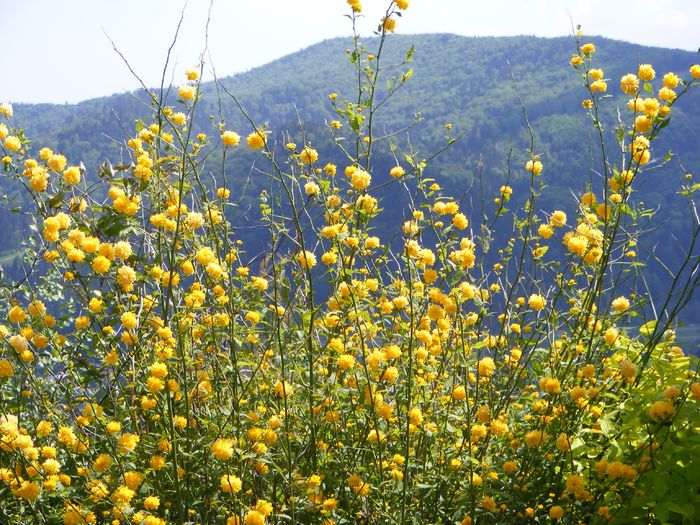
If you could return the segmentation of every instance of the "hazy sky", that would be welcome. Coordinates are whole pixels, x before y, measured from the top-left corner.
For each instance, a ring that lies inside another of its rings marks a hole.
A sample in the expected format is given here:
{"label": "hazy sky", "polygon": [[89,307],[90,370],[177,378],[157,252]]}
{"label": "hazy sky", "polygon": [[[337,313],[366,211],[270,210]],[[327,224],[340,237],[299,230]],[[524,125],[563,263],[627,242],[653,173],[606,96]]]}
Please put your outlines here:
{"label": "hazy sky", "polygon": [[[0,40],[3,46],[0,102],[73,102],[139,88],[137,83],[113,49],[105,32],[128,59],[133,69],[150,86],[159,85],[162,67],[185,0],[0,0]],[[558,36],[571,34],[571,20],[583,26],[584,32],[649,45],[697,50],[700,45],[700,0],[637,0],[633,2],[614,0],[411,0],[411,5],[397,25],[397,33],[423,33],[446,32],[464,35],[520,35]],[[343,15],[350,11],[344,0],[214,0],[209,35],[212,62],[219,77],[246,70],[331,37],[350,35],[350,22]],[[209,0],[188,0],[180,36],[173,54],[176,85],[182,80],[182,71],[197,62],[204,45]],[[366,16],[361,25],[362,34],[371,34],[389,0],[363,0]]]}

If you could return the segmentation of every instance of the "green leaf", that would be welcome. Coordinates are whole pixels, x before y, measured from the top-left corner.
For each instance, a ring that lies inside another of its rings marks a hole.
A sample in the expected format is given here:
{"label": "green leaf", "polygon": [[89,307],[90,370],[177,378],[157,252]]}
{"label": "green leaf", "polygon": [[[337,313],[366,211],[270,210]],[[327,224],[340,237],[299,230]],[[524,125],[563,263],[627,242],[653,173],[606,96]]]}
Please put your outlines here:
{"label": "green leaf", "polygon": [[657,321],[653,320],[646,323],[639,328],[639,330],[640,334],[647,337],[651,335],[656,327]]}

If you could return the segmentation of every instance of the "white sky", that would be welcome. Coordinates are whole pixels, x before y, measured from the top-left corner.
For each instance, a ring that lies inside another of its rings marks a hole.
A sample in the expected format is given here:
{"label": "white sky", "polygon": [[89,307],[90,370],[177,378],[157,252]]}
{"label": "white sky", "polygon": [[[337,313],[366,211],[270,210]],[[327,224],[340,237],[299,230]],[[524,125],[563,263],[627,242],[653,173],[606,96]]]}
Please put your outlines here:
{"label": "white sky", "polygon": [[[167,50],[172,40],[185,0],[0,0],[0,43],[3,49],[1,57],[0,102],[73,102],[139,88],[139,84],[130,74],[104,34],[109,35],[147,85],[158,85]],[[583,26],[584,32],[649,45],[695,50],[700,46],[700,0],[475,0],[411,0],[411,5],[397,25],[397,33],[427,33],[446,32],[469,36],[534,34],[540,36],[558,36],[571,34],[571,20]],[[218,75],[223,76],[250,69],[328,38],[350,35],[350,21],[342,15],[350,12],[345,0],[215,0],[209,38],[212,59]],[[175,83],[180,83],[185,68],[196,64],[204,45],[204,28],[210,0],[189,0],[180,37],[174,51]],[[369,36],[390,0],[363,0],[366,18],[361,25],[361,32]]]}

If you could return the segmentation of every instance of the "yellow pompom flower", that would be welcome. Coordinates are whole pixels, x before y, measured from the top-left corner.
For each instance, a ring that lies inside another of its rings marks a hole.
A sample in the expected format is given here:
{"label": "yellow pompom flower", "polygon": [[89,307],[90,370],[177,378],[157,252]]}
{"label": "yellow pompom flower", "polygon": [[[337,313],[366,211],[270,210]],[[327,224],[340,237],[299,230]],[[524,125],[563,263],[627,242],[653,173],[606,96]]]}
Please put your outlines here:
{"label": "yellow pompom flower", "polygon": [[607,83],[603,80],[596,80],[590,84],[590,87],[591,91],[596,92],[605,92],[607,89]]}
{"label": "yellow pompom flower", "polygon": [[247,135],[247,143],[250,148],[255,149],[261,149],[265,146],[266,140],[266,132],[262,130],[257,130]]}
{"label": "yellow pompom flower", "polygon": [[100,274],[104,274],[110,269],[111,265],[111,261],[105,257],[100,255],[100,256],[96,257],[93,262],[92,267],[95,273]]}
{"label": "yellow pompom flower", "polygon": [[194,81],[198,80],[200,75],[199,70],[198,68],[193,67],[185,70],[185,75],[188,81]]}
{"label": "yellow pompom flower", "polygon": [[679,77],[675,74],[671,72],[664,74],[663,83],[665,87],[670,89],[674,89],[678,86],[680,81]]}
{"label": "yellow pompom flower", "polygon": [[277,380],[273,387],[274,394],[280,397],[288,397],[292,395],[294,390],[292,385],[288,381],[283,381]]}
{"label": "yellow pompom flower", "polygon": [[543,165],[541,161],[537,160],[528,160],[525,167],[527,171],[529,171],[536,175],[537,175],[542,172],[543,166]]}
{"label": "yellow pompom flower", "polygon": [[371,182],[371,175],[364,170],[358,169],[352,173],[351,178],[351,183],[353,187],[357,190],[363,190],[367,188]]}
{"label": "yellow pompom flower", "polygon": [[160,504],[160,499],[156,496],[150,496],[144,499],[144,508],[147,510],[155,510],[159,508]]}
{"label": "yellow pompom flower", "polygon": [[183,85],[178,88],[178,95],[181,99],[186,100],[193,100],[196,94],[196,87],[188,85]]}
{"label": "yellow pompom flower", "polygon": [[669,401],[661,400],[662,401],[657,401],[651,405],[648,411],[650,417],[656,421],[665,421],[671,418],[675,413],[675,408],[673,404]]}
{"label": "yellow pompom flower", "polygon": [[621,296],[612,301],[612,306],[615,311],[619,313],[625,312],[630,307],[630,303],[628,299],[623,296]]}
{"label": "yellow pompom flower", "polygon": [[583,54],[587,56],[589,56],[596,51],[595,45],[592,43],[587,43],[583,45],[582,45],[580,49]]}
{"label": "yellow pompom flower", "polygon": [[545,308],[545,299],[541,295],[537,294],[532,294],[528,300],[528,306],[534,310],[539,311]]}
{"label": "yellow pompom flower", "polygon": [[50,169],[56,172],[63,171],[67,163],[67,160],[65,156],[58,154],[54,154],[46,161]]}
{"label": "yellow pompom flower", "polygon": [[555,210],[550,217],[550,224],[556,228],[565,226],[567,221],[566,213],[560,210]]}
{"label": "yellow pompom flower", "polygon": [[578,67],[579,65],[583,64],[583,57],[580,57],[582,56],[575,54],[577,55],[572,55],[569,61],[570,65],[574,67]]}
{"label": "yellow pompom flower", "polygon": [[230,474],[224,474],[220,479],[220,486],[222,491],[230,494],[236,493],[240,491],[242,487],[242,483],[241,479],[234,475]]}
{"label": "yellow pompom flower", "polygon": [[551,508],[549,513],[549,517],[554,520],[562,518],[564,515],[564,509],[560,506],[556,505]]}
{"label": "yellow pompom flower", "polygon": [[320,187],[314,182],[307,182],[304,187],[305,193],[310,196],[314,196],[319,194],[320,192]]}
{"label": "yellow pompom flower", "polygon": [[390,176],[394,178],[399,178],[405,175],[405,169],[400,166],[394,166],[390,171]]}
{"label": "yellow pompom flower", "polygon": [[456,213],[453,218],[452,223],[455,227],[461,230],[467,228],[468,224],[468,220],[466,216],[462,213]]}
{"label": "yellow pompom flower", "polygon": [[301,161],[307,164],[311,164],[315,163],[318,159],[318,154],[316,150],[311,148],[307,146],[303,149],[299,155]]}
{"label": "yellow pompom flower", "polygon": [[620,81],[620,88],[625,94],[630,95],[635,95],[639,88],[639,79],[636,75],[632,74],[627,74],[622,77]]}
{"label": "yellow pompom flower", "polygon": [[543,224],[538,227],[538,233],[542,238],[546,239],[550,238],[553,234],[554,230],[550,225],[546,224]]}
{"label": "yellow pompom flower", "polygon": [[297,254],[296,258],[303,268],[308,270],[314,267],[317,263],[316,258],[314,254],[310,252],[305,250]]}
{"label": "yellow pompom flower", "polygon": [[8,151],[15,152],[21,149],[21,141],[16,137],[12,135],[6,137],[4,143],[5,147]]}
{"label": "yellow pompom flower", "polygon": [[654,79],[656,74],[654,68],[649,64],[640,64],[638,71],[638,77],[644,81],[650,81]]}
{"label": "yellow pompom flower", "polygon": [[233,147],[237,146],[240,140],[239,134],[235,132],[226,130],[221,135],[221,139],[225,146],[229,147]]}
{"label": "yellow pompom flower", "polygon": [[493,375],[495,369],[495,365],[494,360],[490,357],[483,357],[478,363],[478,372],[481,377],[489,377]]}
{"label": "yellow pompom flower", "polygon": [[140,440],[139,436],[131,433],[126,433],[117,438],[117,448],[120,454],[126,454],[133,451],[136,447]]}

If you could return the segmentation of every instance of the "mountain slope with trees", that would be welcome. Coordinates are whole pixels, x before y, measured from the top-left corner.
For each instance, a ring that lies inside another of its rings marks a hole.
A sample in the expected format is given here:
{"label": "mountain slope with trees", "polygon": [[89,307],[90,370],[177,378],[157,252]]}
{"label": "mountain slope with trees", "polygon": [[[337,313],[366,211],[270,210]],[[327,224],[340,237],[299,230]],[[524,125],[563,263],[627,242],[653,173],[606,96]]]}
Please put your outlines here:
{"label": "mountain slope with trees", "polygon": [[[462,137],[430,166],[428,174],[457,196],[474,187],[465,197],[477,218],[481,204],[481,183],[487,206],[508,176],[515,197],[528,186],[523,168],[530,137],[521,106],[521,99],[533,131],[535,148],[541,155],[549,190],[539,204],[544,212],[559,208],[572,211],[573,196],[582,194],[587,183],[597,181],[601,159],[590,153],[596,140],[580,102],[587,94],[568,62],[576,46],[573,38],[499,37],[464,37],[446,34],[390,36],[381,57],[389,78],[412,66],[413,76],[380,111],[376,128],[394,136],[399,161],[409,146],[426,158],[445,145],[446,123],[452,125],[451,135]],[[336,92],[341,100],[356,91],[357,73],[349,62],[341,59],[353,42],[334,38],[247,72],[202,85],[203,95],[194,127],[218,141],[217,122],[244,135],[252,130],[231,99],[223,91],[223,86],[238,99],[256,122],[266,122],[280,148],[290,139],[301,144],[303,136],[319,150],[322,159],[344,164],[336,155],[326,123],[335,118],[328,95]],[[124,141],[134,133],[134,121],[150,116],[147,95],[136,92],[90,100],[75,105],[25,104],[15,105],[15,121],[24,128],[36,148],[47,146],[66,155],[73,162],[82,161],[87,168],[87,180],[95,180],[100,163],[109,158],[113,164],[129,163]],[[669,160],[663,170],[648,170],[639,181],[639,193],[649,209],[658,207],[663,221],[668,221],[680,239],[688,235],[692,224],[678,194],[687,173],[700,173],[700,151],[697,147],[700,123],[694,114],[700,107],[700,96],[693,92],[673,107],[673,124],[654,154],[651,166],[662,164],[668,153]],[[613,99],[606,103],[606,133],[614,146],[613,130],[618,106],[623,119],[629,116],[618,86],[620,76],[636,71],[639,61],[653,63],[659,77],[669,70],[685,77],[689,65],[698,61],[696,53],[641,46],[592,36],[597,48],[595,60],[604,70]],[[269,180],[251,170],[256,155],[241,149],[226,165],[227,176],[246,188],[241,207],[254,223],[258,192],[269,186]],[[3,210],[0,216],[0,242],[8,250],[18,247],[27,218]],[[677,240],[651,232],[640,248],[640,255],[659,254],[673,270]],[[387,142],[378,145],[379,153],[373,171],[378,180],[388,180],[388,169],[397,162]],[[390,66],[402,63],[405,51],[414,45],[413,63],[400,69]],[[660,270],[650,285],[654,291],[669,280]],[[214,155],[208,160],[215,178],[222,160]],[[401,214],[401,198],[385,204],[389,210]],[[697,299],[688,309],[688,320],[700,312]],[[166,96],[176,108],[176,89],[171,89]],[[365,43],[370,49],[377,42],[370,38]],[[249,234],[254,241],[254,227]]]}

